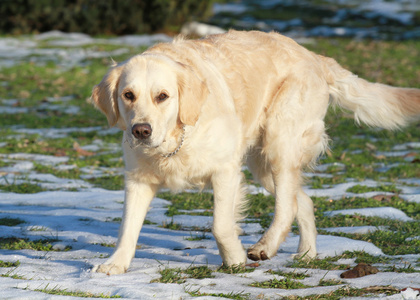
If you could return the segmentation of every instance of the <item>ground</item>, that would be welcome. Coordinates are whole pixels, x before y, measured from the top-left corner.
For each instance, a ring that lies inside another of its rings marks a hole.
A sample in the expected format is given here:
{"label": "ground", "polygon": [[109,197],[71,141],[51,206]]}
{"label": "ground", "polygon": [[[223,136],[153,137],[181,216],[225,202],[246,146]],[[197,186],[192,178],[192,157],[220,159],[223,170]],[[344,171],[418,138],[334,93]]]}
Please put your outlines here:
{"label": "ground", "polygon": [[[318,167],[306,172],[305,191],[314,199],[319,235],[317,241],[319,257],[309,262],[291,259],[298,246],[299,233],[296,225],[273,259],[242,268],[222,269],[215,241],[210,231],[212,219],[212,191],[189,191],[176,195],[161,190],[154,200],[139,238],[136,255],[127,274],[110,276],[90,272],[92,266],[103,262],[113,252],[122,215],[123,187],[123,164],[120,145],[121,132],[106,127],[106,118],[86,103],[94,84],[100,81],[112,59],[119,61],[142,51],[155,42],[170,40],[165,35],[95,39],[85,35],[53,32],[29,37],[1,37],[0,42],[0,265],[2,299],[44,299],[50,297],[116,297],[136,299],[188,299],[193,297],[247,299],[335,299],[364,296],[389,299],[416,299],[420,285],[420,213],[420,128],[418,122],[399,131],[391,132],[356,125],[351,116],[344,112],[331,110],[327,118],[328,132],[332,139],[329,151],[321,158]],[[364,78],[394,85],[420,87],[420,42],[411,41],[401,42],[355,41],[339,39],[306,39],[307,47],[319,53],[334,57],[347,68]],[[241,237],[244,246],[248,247],[255,243],[269,224],[273,208],[273,199],[253,179],[245,167],[248,188],[249,212],[242,225],[244,233]],[[351,279],[342,279],[339,275],[360,262],[368,263],[380,269],[377,274]]]}

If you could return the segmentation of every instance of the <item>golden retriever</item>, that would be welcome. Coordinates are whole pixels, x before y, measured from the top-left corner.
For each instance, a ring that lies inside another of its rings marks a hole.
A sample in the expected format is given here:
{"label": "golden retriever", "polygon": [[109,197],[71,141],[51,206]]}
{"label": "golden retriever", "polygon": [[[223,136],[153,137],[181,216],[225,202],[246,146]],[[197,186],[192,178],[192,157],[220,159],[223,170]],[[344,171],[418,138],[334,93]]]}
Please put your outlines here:
{"label": "golden retriever", "polygon": [[[298,222],[300,233],[298,254],[311,258],[316,256],[316,230],[312,201],[301,188],[302,168],[312,164],[326,148],[328,140],[323,119],[330,101],[354,112],[356,120],[374,126],[392,129],[402,126],[420,114],[420,89],[397,88],[367,82],[344,69],[332,59],[314,54],[287,37],[274,33],[229,31],[225,34],[215,35],[199,40],[176,39],[171,43],[158,44],[143,53],[111,68],[100,83],[94,87],[91,100],[96,107],[106,115],[109,125],[118,127],[124,131],[123,146],[126,167],[124,212],[117,245],[114,253],[104,264],[94,267],[93,271],[116,275],[125,272],[133,258],[138,237],[150,203],[159,188],[166,187],[174,191],[211,184],[214,190],[214,219],[212,229],[224,265],[229,266],[246,263],[247,257],[253,260],[264,260],[273,257],[288,234],[294,219]],[[276,199],[274,217],[271,225],[259,241],[246,252],[239,239],[240,229],[237,224],[244,210],[244,193],[241,170],[244,160],[253,174]]]}

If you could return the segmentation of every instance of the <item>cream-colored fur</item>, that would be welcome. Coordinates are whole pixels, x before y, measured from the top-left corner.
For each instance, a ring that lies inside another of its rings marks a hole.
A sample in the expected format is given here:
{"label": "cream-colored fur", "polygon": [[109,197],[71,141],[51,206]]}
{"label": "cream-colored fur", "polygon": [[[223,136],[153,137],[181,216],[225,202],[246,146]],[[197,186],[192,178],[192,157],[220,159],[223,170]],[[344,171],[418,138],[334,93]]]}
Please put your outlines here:
{"label": "cream-colored fur", "polygon": [[[405,89],[370,83],[341,68],[335,61],[312,53],[290,39],[275,33],[230,31],[226,34],[216,35],[197,41],[177,39],[172,43],[159,44],[119,65],[113,67],[93,91],[92,101],[107,117],[109,125],[121,128],[124,132],[123,145],[126,168],[124,213],[117,246],[114,253],[105,263],[94,268],[98,272],[113,274],[125,272],[134,254],[136,242],[150,202],[159,188],[167,187],[175,191],[195,186],[201,188],[210,183],[214,190],[214,216],[213,233],[225,265],[244,264],[247,257],[254,260],[273,258],[289,231],[293,220],[297,219],[301,234],[298,255],[316,256],[316,231],[312,201],[301,189],[302,168],[312,164],[326,148],[328,139],[324,127],[324,119],[330,98],[339,105],[354,111],[357,120],[376,126],[395,128],[420,115],[420,91],[416,89]],[[260,241],[245,252],[238,237],[240,231],[237,222],[241,217],[244,206],[241,167],[245,160],[253,174],[276,197],[275,212],[272,224]],[[133,125],[148,123],[152,130],[150,137],[139,139],[132,134]],[[179,152],[167,158],[167,156],[179,147]]]}

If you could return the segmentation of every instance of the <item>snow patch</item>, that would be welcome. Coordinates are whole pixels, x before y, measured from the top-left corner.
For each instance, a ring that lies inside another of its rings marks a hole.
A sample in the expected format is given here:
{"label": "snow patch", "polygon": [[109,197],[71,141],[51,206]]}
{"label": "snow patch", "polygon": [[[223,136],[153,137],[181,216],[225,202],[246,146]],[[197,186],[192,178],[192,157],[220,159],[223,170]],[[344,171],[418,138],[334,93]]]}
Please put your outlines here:
{"label": "snow patch", "polygon": [[356,215],[356,214],[369,217],[377,217],[386,218],[404,221],[412,221],[413,219],[407,216],[405,213],[398,209],[391,207],[377,207],[373,208],[348,209],[332,211],[328,211],[323,214],[327,216],[344,215]]}

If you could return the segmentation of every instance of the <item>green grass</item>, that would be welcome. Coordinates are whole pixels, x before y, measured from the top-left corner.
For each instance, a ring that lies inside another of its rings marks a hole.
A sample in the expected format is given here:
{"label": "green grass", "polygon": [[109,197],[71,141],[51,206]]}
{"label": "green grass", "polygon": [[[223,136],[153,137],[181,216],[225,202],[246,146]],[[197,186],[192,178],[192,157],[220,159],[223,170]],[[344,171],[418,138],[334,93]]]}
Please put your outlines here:
{"label": "green grass", "polygon": [[266,273],[270,274],[275,275],[281,276],[290,279],[297,280],[301,280],[306,278],[310,276],[304,273],[290,272],[286,272],[278,270],[279,271],[274,271],[270,269]]}
{"label": "green grass", "polygon": [[21,152],[39,154],[58,156],[71,156],[77,154],[73,149],[73,144],[75,140],[71,138],[49,139],[45,139],[37,134],[26,135],[24,139],[18,138],[12,138],[5,141],[7,143],[4,147],[0,148],[0,153],[10,153]]}
{"label": "green grass", "polygon": [[[59,241],[55,239],[43,239],[31,241],[27,239],[22,238],[10,237],[0,237],[0,249],[11,250],[21,250],[26,249],[38,251],[60,251],[53,249],[52,243]],[[72,249],[66,246],[65,251]]]}
{"label": "green grass", "polygon": [[[386,255],[400,255],[420,253],[420,240],[414,238],[419,236],[420,230],[419,221],[407,222],[375,218],[359,217],[363,220],[365,220],[364,225],[369,225],[369,219],[377,220],[381,220],[382,225],[388,226],[388,231],[380,230],[364,234],[352,234],[335,232],[331,232],[327,234],[338,236],[347,237],[353,239],[360,240],[372,243],[381,249]],[[325,231],[319,230],[321,234]]]}
{"label": "green grass", "polygon": [[248,209],[247,211],[250,217],[258,217],[267,215],[269,213],[274,212],[275,197],[271,196],[272,195],[266,196],[260,193],[258,194],[251,194],[247,195],[247,199],[246,200],[248,205]]}
{"label": "green grass", "polygon": [[191,241],[198,241],[208,239],[212,239],[209,236],[208,237],[204,231],[201,235],[194,235],[190,234],[190,237],[183,238],[186,240]]}
{"label": "green grass", "polygon": [[144,219],[143,225],[156,225],[157,223],[151,221],[146,219],[145,221]]}
{"label": "green grass", "polygon": [[200,292],[200,288],[196,290],[188,289],[185,291],[190,295],[194,297],[200,297],[207,296],[224,298],[231,299],[240,300],[244,300],[249,299],[249,294],[243,292],[239,292],[235,293],[236,292],[224,293],[206,293]]}
{"label": "green grass", "polygon": [[333,279],[327,280],[321,279],[318,284],[318,286],[329,286],[340,285],[344,283],[343,281]]}
{"label": "green grass", "polygon": [[106,222],[112,222],[121,223],[122,221],[122,217],[117,217],[113,218],[109,217],[106,219]]}
{"label": "green grass", "polygon": [[405,266],[403,267],[390,266],[385,269],[384,271],[388,272],[405,273],[420,273],[420,270],[416,269],[410,264],[405,264]]}
{"label": "green grass", "polygon": [[92,298],[122,298],[121,296],[117,295],[106,295],[102,293],[98,294],[94,294],[89,292],[75,291],[68,291],[67,289],[63,289],[58,286],[58,285],[50,289],[48,283],[47,286],[41,289],[35,289],[35,291],[40,292],[51,295],[69,296],[73,297]]}
{"label": "green grass", "polygon": [[350,198],[343,198],[339,200],[330,200],[326,198],[320,197],[312,197],[314,204],[316,208],[316,214],[317,218],[323,218],[324,212],[329,211],[346,209],[351,208],[358,208],[381,207],[393,207],[401,210],[405,213],[410,217],[420,219],[420,203],[409,202],[397,196],[385,197],[377,196],[379,197],[367,198],[354,197]]}
{"label": "green grass", "polygon": [[26,223],[25,222],[24,220],[18,218],[2,217],[4,218],[0,218],[0,226],[7,226],[11,227],[16,226],[22,224]]}
{"label": "green grass", "polygon": [[12,183],[4,185],[0,184],[0,190],[4,192],[16,193],[23,194],[32,194],[41,192],[46,190],[39,185],[25,182],[25,183],[16,184],[18,183]]}
{"label": "green grass", "polygon": [[180,284],[185,283],[187,276],[183,274],[181,269],[179,268],[167,268],[160,271],[159,272],[161,276],[159,279],[155,279],[150,282],[152,283],[156,282],[163,283],[175,283]]}
{"label": "green grass", "polygon": [[0,260],[0,268],[5,268],[16,267],[20,266],[20,261],[12,262],[7,262]]}
{"label": "green grass", "polygon": [[[384,269],[381,271],[390,272],[403,272],[407,273],[420,272],[410,265],[405,265],[404,267],[400,267],[390,266],[394,259],[388,256],[372,255],[363,251],[346,251],[342,254],[337,256],[330,257],[326,257],[322,259],[316,258],[308,261],[303,259],[296,259],[292,262],[287,265],[291,268],[311,269],[334,270],[346,270],[350,268],[350,265],[346,264],[338,264],[337,262],[342,259],[348,259],[355,258],[354,263],[363,263],[370,264],[383,265]],[[293,277],[295,273],[285,273],[284,275],[282,272],[276,274],[294,279],[304,279],[300,277],[295,278]],[[306,274],[296,273],[299,275],[304,275]]]}
{"label": "green grass", "polygon": [[165,222],[162,223],[162,225],[158,226],[166,229],[175,230],[181,230],[183,228],[181,224],[174,222],[173,218],[169,223]]}
{"label": "green grass", "polygon": [[163,199],[170,201],[172,203],[168,211],[168,216],[172,216],[178,214],[180,214],[178,210],[184,210],[205,209],[209,210],[213,209],[213,194],[209,193],[188,193],[184,192],[175,194],[168,192],[163,192],[156,195],[156,196]]}
{"label": "green grass", "polygon": [[356,186],[351,187],[346,190],[346,192],[357,193],[365,193],[374,191],[379,192],[383,192],[400,193],[402,189],[398,189],[394,186],[396,185],[381,185],[376,187],[372,187],[360,185],[354,185]]}
{"label": "green grass", "polygon": [[331,270],[345,270],[349,268],[350,266],[346,264],[337,264],[333,263],[335,260],[329,257],[322,259],[316,258],[308,260],[300,259],[296,259],[292,261],[293,262],[287,264],[287,267],[292,268],[316,269]]}
{"label": "green grass", "polygon": [[[339,236],[370,242],[382,249],[385,254],[392,255],[412,254],[420,252],[420,241],[414,238],[420,235],[419,217],[420,207],[419,203],[405,201],[397,196],[390,197],[378,197],[366,199],[364,198],[345,198],[340,200],[328,201],[324,198],[313,198],[316,209],[316,223],[318,228],[364,226],[386,227],[386,230],[381,229],[376,231],[364,234],[352,234],[336,232],[328,232],[321,229],[318,229],[318,233]],[[381,207],[386,207],[388,206],[398,208],[416,220],[408,222],[377,217],[368,217],[355,214],[349,215],[340,215],[329,217],[324,215],[324,211],[336,210],[350,208]]]}
{"label": "green grass", "polygon": [[320,299],[327,300],[339,300],[348,297],[360,297],[360,296],[364,297],[380,295],[384,294],[388,296],[395,294],[400,293],[400,290],[391,286],[375,286],[364,288],[359,289],[345,286],[326,294],[316,295],[311,295],[302,297],[298,296],[290,296],[284,297],[281,299],[290,300],[316,300]]}
{"label": "green grass", "polygon": [[[345,270],[350,268],[350,265],[346,264],[338,264],[337,262],[342,259],[348,259],[355,258],[355,263],[378,264],[386,264],[390,263],[392,259],[390,257],[382,256],[374,256],[370,254],[363,251],[345,251],[343,254],[331,257],[326,257],[322,259],[316,258],[308,260],[301,258],[296,259],[289,263],[287,266],[291,268],[313,269],[334,270]],[[282,274],[282,271],[278,275],[284,276],[288,276],[293,279],[304,279],[302,278],[293,278],[295,273],[289,273]],[[300,276],[306,275],[301,273],[296,274]]]}
{"label": "green grass", "polygon": [[[124,166],[123,160],[122,157],[122,152],[119,151],[115,153],[114,152],[108,153],[99,153],[95,155],[84,157],[81,159],[75,159],[74,162],[78,167],[83,167],[87,166],[92,167],[100,167],[119,168],[123,168]],[[120,140],[120,137],[118,136],[118,140]]]}
{"label": "green grass", "polygon": [[22,275],[18,275],[20,274],[15,273],[16,268],[15,268],[11,270],[10,270],[4,274],[1,274],[0,277],[7,278],[22,280],[26,280],[26,278]]}
{"label": "green grass", "polygon": [[417,162],[412,164],[402,164],[398,166],[394,167],[393,167],[385,173],[385,175],[394,180],[404,178],[416,178],[420,177],[420,169]]}
{"label": "green grass", "polygon": [[100,243],[99,245],[103,247],[111,248],[115,248],[116,247],[116,243]]}
{"label": "green grass", "polygon": [[315,44],[307,45],[307,47],[319,54],[328,56],[334,58],[343,66],[359,76],[371,81],[405,87],[420,87],[417,70],[420,70],[420,62],[415,58],[420,56],[420,41],[414,40],[401,42],[383,41],[358,41],[346,39],[317,39]]}
{"label": "green grass", "polygon": [[[171,205],[168,209],[167,215],[170,216],[182,214],[212,216],[213,212],[213,194],[207,193],[184,193],[174,194],[167,192],[157,194],[157,197],[171,201]],[[264,219],[268,218],[268,214],[274,212],[274,197],[261,194],[248,194],[245,200],[247,203],[248,208],[247,210],[248,216],[260,218],[260,221],[263,227],[267,227],[271,221]],[[193,212],[193,211],[198,209],[205,210],[204,212]],[[192,211],[190,212],[180,212],[181,210],[186,211]]]}
{"label": "green grass", "polygon": [[[395,182],[399,179],[418,177],[420,173],[419,169],[416,163],[409,163],[398,157],[394,158],[386,158],[386,164],[396,163],[400,164],[385,172],[377,172],[377,164],[385,163],[384,159],[377,158],[375,154],[367,151],[357,154],[348,154],[348,145],[340,147],[340,140],[338,140],[332,144],[332,148],[339,147],[341,149],[335,149],[331,155],[320,160],[321,163],[331,163],[339,161],[345,165],[345,171],[340,174],[332,173],[332,178],[324,177],[314,177],[309,180],[313,188],[323,188],[322,185],[331,186],[331,185],[345,182],[350,178],[351,178],[357,181],[362,181],[366,179],[373,179],[379,181]],[[345,154],[343,159],[344,152]]]}
{"label": "green grass", "polygon": [[122,175],[117,175],[113,176],[109,176],[97,177],[86,180],[94,185],[94,186],[104,188],[102,189],[115,190],[124,190],[124,176]]}
{"label": "green grass", "polygon": [[329,177],[325,177],[315,176],[311,178],[306,180],[307,181],[309,186],[313,189],[320,189],[332,187],[333,185],[342,183],[346,182],[346,176],[338,175],[334,175],[336,176]]}
{"label": "green grass", "polygon": [[274,278],[266,281],[260,282],[255,282],[251,284],[249,286],[263,288],[286,289],[297,289],[308,288],[309,286],[303,284],[303,283],[290,279],[286,277],[287,278],[281,279]]}
{"label": "green grass", "polygon": [[382,255],[375,256],[370,254],[363,251],[352,251],[354,252],[349,251],[345,251],[341,256],[339,256],[340,259],[351,258],[356,258],[355,263],[378,264],[381,263],[383,264],[391,262],[391,258],[386,256],[380,256]]}
{"label": "green grass", "polygon": [[38,163],[34,162],[34,171],[38,173],[45,174],[51,174],[59,178],[74,179],[80,179],[81,171],[77,168],[75,168],[67,170],[58,170],[55,168],[51,166],[45,165]]}
{"label": "green grass", "polygon": [[185,283],[188,278],[198,279],[211,278],[215,278],[212,274],[213,271],[206,266],[192,266],[185,269],[177,268],[165,268],[159,271],[161,277],[157,279],[152,280],[151,282],[167,283],[172,283],[181,284]]}
{"label": "green grass", "polygon": [[194,266],[188,268],[183,272],[188,275],[189,275],[190,278],[198,279],[209,278],[214,278],[214,275],[212,275],[212,270],[210,269],[206,266]]}
{"label": "green grass", "polygon": [[219,272],[227,274],[237,274],[250,273],[254,271],[255,269],[255,268],[244,266],[246,265],[241,265],[225,266],[223,265],[217,269],[217,272]]}
{"label": "green grass", "polygon": [[[362,216],[357,214],[351,215],[343,215],[342,214],[329,217],[327,216],[317,217],[316,223],[318,228],[319,233],[327,233],[321,228],[336,227],[342,227],[363,226],[386,226],[390,224],[386,221],[395,222],[394,221],[378,217],[370,217]],[[328,234],[334,234],[329,232],[328,232]]]}

